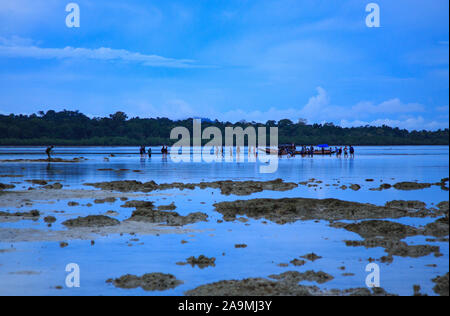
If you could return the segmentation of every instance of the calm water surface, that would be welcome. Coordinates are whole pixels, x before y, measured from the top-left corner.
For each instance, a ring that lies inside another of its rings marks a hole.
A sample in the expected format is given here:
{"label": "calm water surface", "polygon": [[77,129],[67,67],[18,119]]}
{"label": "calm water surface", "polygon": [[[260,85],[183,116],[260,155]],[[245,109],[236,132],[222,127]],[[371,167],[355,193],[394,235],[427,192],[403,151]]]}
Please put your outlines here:
{"label": "calm water surface", "polygon": [[[56,148],[54,156],[66,159],[85,157],[86,161],[68,164],[46,163],[0,163],[0,175],[17,174],[24,178],[0,178],[1,183],[17,182],[15,190],[26,190],[31,185],[23,180],[38,179],[61,182],[65,189],[89,189],[82,183],[123,180],[154,181],[158,183],[214,181],[219,180],[253,180],[264,181],[279,178],[291,182],[300,182],[313,178],[323,181],[322,187],[312,188],[302,186],[287,192],[266,191],[243,197],[221,195],[219,190],[167,190],[151,199],[157,205],[176,204],[178,213],[183,215],[199,211],[207,213],[210,217],[208,222],[188,226],[203,231],[195,234],[172,234],[157,236],[137,236],[141,240],[129,247],[130,236],[111,236],[97,239],[94,247],[87,241],[69,241],[69,247],[61,249],[58,242],[34,242],[10,244],[0,241],[0,250],[13,247],[17,251],[0,253],[0,294],[85,295],[179,295],[202,284],[228,279],[241,279],[251,277],[263,277],[288,271],[322,270],[334,276],[335,280],[319,286],[325,289],[338,288],[365,287],[367,258],[379,258],[387,254],[380,248],[346,247],[344,240],[360,240],[359,236],[350,232],[329,227],[327,222],[300,221],[293,224],[281,225],[251,220],[246,224],[239,222],[216,224],[221,215],[214,211],[213,203],[240,199],[298,197],[331,198],[382,205],[391,200],[419,200],[431,205],[448,199],[448,193],[437,186],[419,191],[400,191],[392,189],[379,192],[368,190],[384,183],[395,183],[403,181],[438,182],[449,175],[449,146],[391,146],[387,147],[358,147],[355,159],[338,158],[325,156],[285,158],[279,160],[278,171],[272,174],[259,174],[260,163],[241,162],[177,163],[158,154],[160,148],[153,148],[153,158],[141,158],[136,153],[139,149],[122,147]],[[431,279],[448,272],[449,256],[448,243],[435,242],[444,256],[436,258],[432,255],[420,258],[395,257],[392,264],[381,264],[381,286],[392,293],[410,295],[414,284],[420,284],[424,293],[433,294]],[[130,290],[117,289],[105,283],[105,279],[121,276],[128,273],[138,275],[151,272],[171,273],[185,283],[175,289],[162,292],[146,292],[140,289]],[[57,210],[65,210],[69,218],[91,214],[102,214],[109,210],[120,212],[119,221],[128,218],[133,210],[120,208],[121,202],[69,209],[66,201],[56,201],[50,205],[37,203],[21,210],[39,209],[46,216]],[[0,147],[0,160],[13,159],[44,159],[44,148]],[[176,265],[175,263],[200,254],[217,258],[216,267],[202,269]],[[81,287],[77,289],[64,288],[65,265],[72,262],[79,264],[81,271]],[[288,262],[312,251],[324,258],[299,267],[280,268],[276,264]],[[40,220],[35,222],[0,223],[0,229],[11,227],[62,230],[62,218],[50,229]],[[432,219],[399,219],[403,223],[418,226],[427,224]],[[361,191],[342,190],[332,184],[361,184]],[[428,244],[425,237],[416,237],[403,240],[412,245]],[[39,273],[31,275],[10,274],[19,271],[33,271]],[[242,243],[249,245],[244,249],[236,249],[233,245]],[[353,277],[342,277],[343,272],[355,273]],[[57,285],[63,286],[63,290],[54,290]],[[80,204],[93,202],[81,199]],[[101,171],[97,169],[114,169],[110,171]],[[188,240],[183,246],[180,240]],[[346,271],[338,270],[345,265]],[[431,263],[438,267],[427,267]]]}

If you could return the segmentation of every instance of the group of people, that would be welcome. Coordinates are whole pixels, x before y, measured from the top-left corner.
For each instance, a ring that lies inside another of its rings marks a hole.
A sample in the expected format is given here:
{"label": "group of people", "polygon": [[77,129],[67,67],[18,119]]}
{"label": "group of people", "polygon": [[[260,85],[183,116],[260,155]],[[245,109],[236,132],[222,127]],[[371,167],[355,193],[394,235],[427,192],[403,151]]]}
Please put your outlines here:
{"label": "group of people", "polygon": [[349,157],[354,158],[355,154],[355,149],[352,145],[343,147],[335,147],[334,152],[331,147],[324,146],[320,146],[319,145],[320,149],[316,149],[312,144],[311,146],[303,145],[301,146],[301,150],[299,151],[296,150],[296,146],[294,144],[290,145],[284,145],[279,147],[278,152],[278,156],[288,155],[292,157],[296,154],[299,154],[303,156],[308,156],[312,157],[315,155],[330,155],[335,154],[339,159],[343,154],[345,158]]}
{"label": "group of people", "polygon": [[343,156],[341,155],[344,154],[344,158],[348,158],[349,156],[352,158],[354,158],[355,154],[355,150],[353,146],[351,145],[349,146],[345,146],[344,148],[340,147],[339,148],[337,147],[335,148],[336,156],[337,157],[339,158]]}
{"label": "group of people", "polygon": [[301,147],[301,152],[300,150],[301,155],[306,155],[313,156],[315,152],[315,150],[314,146],[308,146],[304,145],[302,146]]}
{"label": "group of people", "polygon": [[296,152],[296,146],[293,144],[285,146],[279,146],[278,150],[278,154],[279,156],[286,155],[295,156]]}
{"label": "group of people", "polygon": [[[141,146],[140,149],[140,153],[141,157],[144,157],[147,153],[149,158],[152,156],[152,149],[150,148],[149,147],[147,151],[145,146]],[[161,150],[161,154],[163,155],[167,155],[169,150],[168,147],[169,146],[163,145]]]}
{"label": "group of people", "polygon": [[[217,157],[221,156],[223,157],[225,156],[225,152],[226,150],[224,146],[214,146],[215,150],[214,151]],[[248,149],[248,155],[250,155],[252,154],[256,156],[257,154],[256,147],[250,146]],[[241,155],[241,148],[242,147],[238,146],[236,148],[236,155],[239,156]],[[230,156],[233,156],[233,147],[229,147],[228,153],[229,151]]]}
{"label": "group of people", "polygon": [[[345,158],[349,157],[354,158],[355,154],[355,149],[351,144],[350,146],[340,147],[336,147],[334,152],[339,159],[343,154]],[[292,145],[279,147],[278,152],[279,156],[285,155],[289,155],[293,157],[297,152],[296,147],[293,143]],[[300,153],[303,157],[304,155],[313,156],[316,152],[314,146],[310,146],[302,145]],[[147,151],[145,146],[140,146],[140,154],[143,158],[147,153],[149,158],[152,156],[152,149],[149,147]],[[222,157],[226,154],[223,146],[215,146],[215,152],[217,156],[221,155]],[[47,146],[45,153],[46,152],[49,161],[51,160],[51,156],[54,146]],[[248,151],[248,155],[253,154],[257,157],[257,152],[256,147],[250,146]],[[322,155],[329,154],[329,155],[333,154],[332,149],[326,149],[322,147],[321,150]],[[161,153],[163,156],[168,154],[168,146],[162,145]],[[236,149],[236,153],[239,157],[241,150],[242,149],[238,146]],[[233,155],[233,151],[230,147],[230,155]]]}

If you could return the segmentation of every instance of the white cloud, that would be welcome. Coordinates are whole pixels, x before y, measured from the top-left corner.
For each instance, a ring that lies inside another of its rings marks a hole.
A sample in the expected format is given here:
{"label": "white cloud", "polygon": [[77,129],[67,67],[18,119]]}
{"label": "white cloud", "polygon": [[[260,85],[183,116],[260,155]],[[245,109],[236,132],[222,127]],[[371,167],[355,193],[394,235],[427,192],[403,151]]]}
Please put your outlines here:
{"label": "white cloud", "polygon": [[425,111],[423,105],[416,103],[403,104],[398,98],[389,100],[385,101],[379,104],[374,104],[370,102],[363,102],[356,105],[352,107],[352,111],[358,114],[366,113],[367,114],[393,113],[402,113],[421,112]]}
{"label": "white cloud", "polygon": [[32,40],[28,38],[24,38],[17,36],[13,36],[9,38],[1,37],[0,35],[0,45],[3,46],[10,46],[8,47],[15,46],[30,46],[35,44],[36,43]]}
{"label": "white cloud", "polygon": [[326,91],[322,88],[318,86],[316,96],[311,97],[306,105],[298,111],[298,116],[302,117],[314,122],[327,122],[352,119],[350,120],[359,120],[371,117],[374,115],[385,114],[402,114],[422,112],[424,111],[424,106],[417,103],[404,103],[397,98],[388,100],[377,104],[368,101],[364,101],[352,106],[337,106],[332,104]]}
{"label": "white cloud", "polygon": [[401,120],[383,119],[379,119],[371,121],[354,121],[342,120],[340,123],[341,126],[346,127],[356,127],[369,125],[372,126],[382,126],[384,125],[392,127],[396,127],[409,130],[431,130],[444,129],[449,127],[448,122],[442,121],[441,122],[435,121],[427,121],[421,116]]}
{"label": "white cloud", "polygon": [[84,59],[91,60],[114,61],[131,62],[141,64],[145,66],[154,67],[187,68],[196,67],[194,60],[168,58],[156,55],[147,55],[136,52],[132,52],[122,49],[115,49],[102,47],[96,49],[68,47],[62,48],[42,48],[37,46],[31,45],[29,39],[28,41],[18,38],[14,38],[10,39],[0,38],[0,57],[19,58],[52,59]]}
{"label": "white cloud", "polygon": [[[417,103],[405,104],[396,98],[376,104],[369,102],[361,102],[351,107],[335,106],[331,104],[330,99],[325,89],[317,87],[317,95],[310,98],[307,104],[301,108],[295,108],[281,109],[273,107],[265,111],[256,110],[248,111],[237,109],[225,112],[219,112],[213,109],[203,109],[199,110],[182,99],[171,99],[164,101],[162,106],[156,106],[143,102],[132,100],[126,101],[130,106],[138,109],[135,116],[147,117],[152,116],[168,117],[172,119],[183,119],[191,117],[205,117],[225,121],[236,122],[241,120],[263,122],[270,120],[277,121],[288,118],[295,122],[300,118],[306,118],[309,123],[320,123],[333,122],[343,127],[366,126],[364,125],[379,126],[384,125],[412,130],[436,130],[442,128],[448,128],[448,120],[437,117],[433,120],[429,120],[418,114],[424,112],[424,107]],[[390,118],[386,118],[386,114],[390,114]],[[446,107],[438,108],[444,111]],[[369,119],[363,119],[359,117],[366,117]]]}
{"label": "white cloud", "polygon": [[[235,110],[217,115],[221,119],[233,122],[243,119],[250,121],[265,122],[268,120],[278,120],[288,118],[295,122],[300,118],[305,118],[311,123],[318,123],[333,122],[345,127],[370,125],[377,126],[387,125],[393,127],[405,128],[410,130],[415,129],[420,129],[435,130],[441,128],[448,128],[449,125],[447,120],[438,121],[434,120],[430,121],[416,114],[425,112],[424,106],[417,103],[404,103],[397,98],[392,99],[376,104],[372,102],[361,102],[353,106],[348,107],[332,105],[326,90],[318,86],[316,95],[310,98],[307,104],[302,108],[279,109],[271,108],[267,111],[252,111],[248,112],[241,110]],[[385,114],[389,114],[392,118],[385,118]],[[383,118],[371,119],[380,115]],[[443,107],[439,110],[444,111],[446,107]]]}

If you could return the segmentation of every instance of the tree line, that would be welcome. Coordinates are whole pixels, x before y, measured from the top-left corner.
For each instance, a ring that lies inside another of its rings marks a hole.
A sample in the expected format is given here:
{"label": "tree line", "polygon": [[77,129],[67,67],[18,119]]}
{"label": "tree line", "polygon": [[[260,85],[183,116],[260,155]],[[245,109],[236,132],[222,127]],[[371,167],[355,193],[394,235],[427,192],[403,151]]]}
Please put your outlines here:
{"label": "tree line", "polygon": [[[0,115],[0,145],[23,146],[44,145],[75,146],[135,146],[144,145],[148,146],[169,145],[173,144],[176,140],[170,140],[170,131],[174,128],[180,126],[188,128],[192,132],[192,119],[178,120],[174,121],[167,118],[130,118],[123,112],[118,112],[107,117],[99,117],[91,118],[78,111],[62,111],[58,112],[50,110],[45,113],[41,111],[36,114],[28,115]],[[261,123],[241,121],[237,123],[214,121],[207,119],[202,119],[202,128],[213,126],[218,127],[224,136],[225,127],[231,126],[244,128],[251,126],[256,128],[260,126],[273,127],[279,127],[279,143],[294,143],[298,145],[314,145],[326,143],[332,145],[449,145],[449,129],[435,131],[419,130],[412,131],[386,126],[366,126],[346,128],[337,126],[332,123],[318,124],[308,124],[306,120],[300,119],[295,123],[288,119],[278,121],[270,120],[265,123]]]}

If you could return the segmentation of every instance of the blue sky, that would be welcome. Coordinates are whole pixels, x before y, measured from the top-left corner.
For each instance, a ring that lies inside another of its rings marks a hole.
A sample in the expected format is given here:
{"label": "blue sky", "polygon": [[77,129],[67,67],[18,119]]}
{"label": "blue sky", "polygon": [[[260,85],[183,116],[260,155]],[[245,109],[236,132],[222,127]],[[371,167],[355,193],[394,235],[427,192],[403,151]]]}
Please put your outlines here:
{"label": "blue sky", "polygon": [[[310,122],[333,122],[342,126],[377,125],[385,124],[410,129],[436,129],[449,127],[449,0],[344,1],[318,0],[131,0],[0,0],[0,113],[34,113],[41,110],[78,110],[90,116],[103,116],[121,110],[132,116],[182,118],[197,116],[233,121],[258,121],[305,118]],[[379,3],[381,11],[381,28],[367,28],[365,6],[371,2]],[[67,28],[65,6],[70,2],[77,2],[81,11],[81,28]]]}

